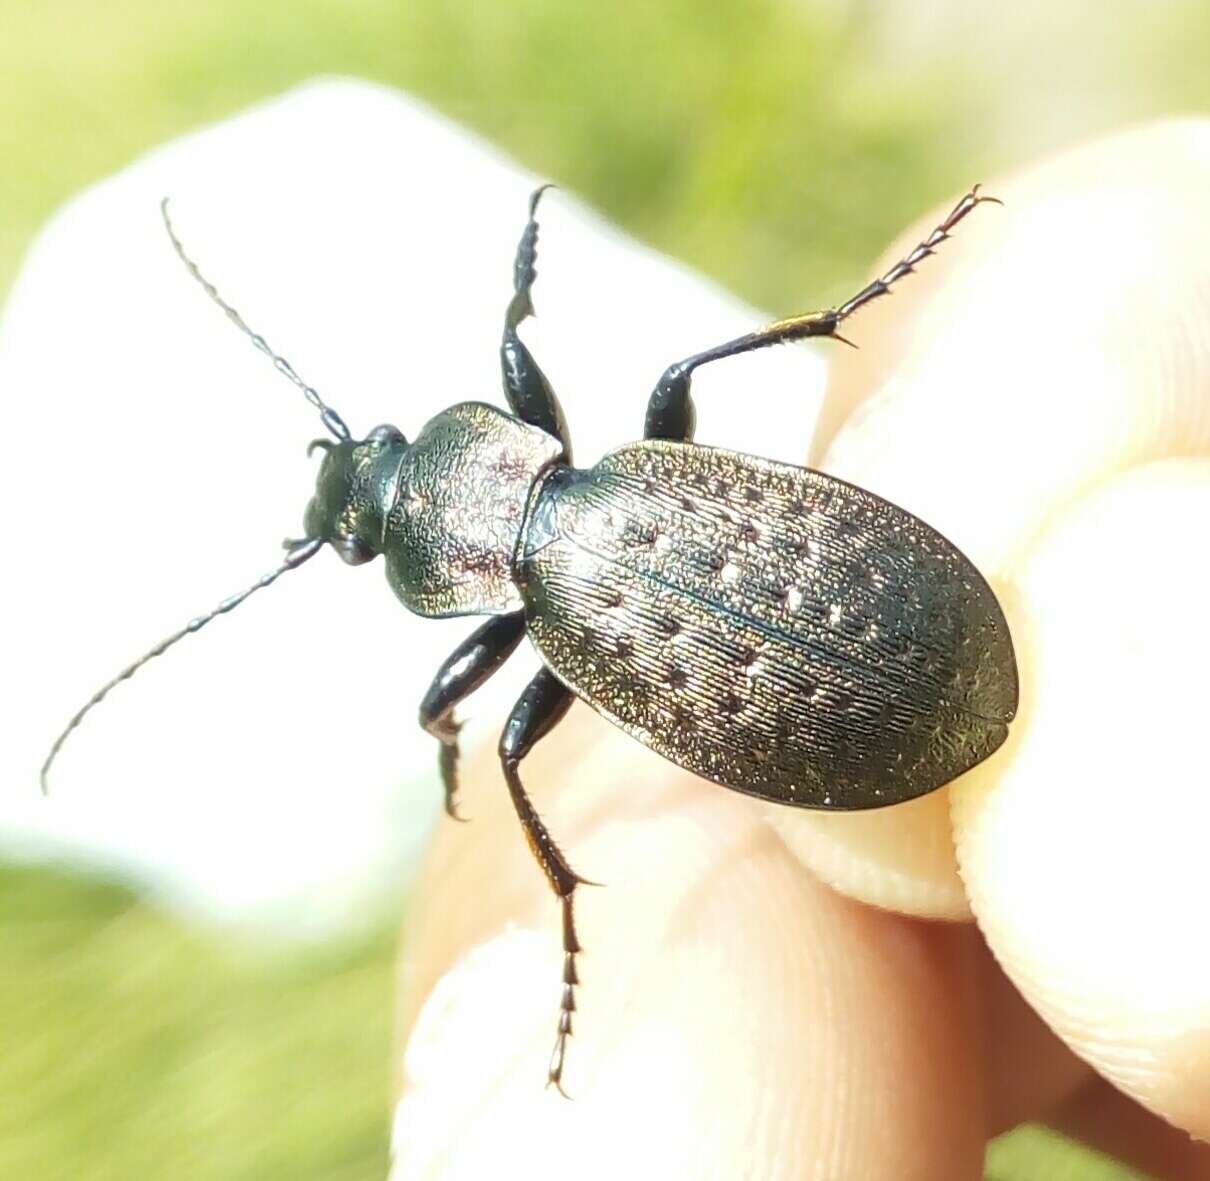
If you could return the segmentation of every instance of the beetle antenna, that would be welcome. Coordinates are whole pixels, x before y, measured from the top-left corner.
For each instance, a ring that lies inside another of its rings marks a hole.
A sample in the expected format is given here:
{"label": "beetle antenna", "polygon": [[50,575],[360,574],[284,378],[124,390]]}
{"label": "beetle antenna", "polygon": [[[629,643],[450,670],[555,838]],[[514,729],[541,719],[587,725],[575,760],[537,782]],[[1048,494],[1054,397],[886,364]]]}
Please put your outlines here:
{"label": "beetle antenna", "polygon": [[73,717],[56,739],[40,771],[40,781],[43,794],[48,794],[48,775],[54,761],[69,736],[92,708],[101,702],[116,685],[129,678],[147,662],[163,653],[186,636],[198,631],[216,617],[231,611],[256,591],[273,583],[280,575],[301,565],[315,555],[325,543],[322,538],[309,538],[295,543],[281,564],[244,590],[224,600],[211,611],[192,620],[186,625],[163,640],[101,687]]}
{"label": "beetle antenna", "polygon": [[273,350],[263,336],[252,330],[237,310],[222,298],[214,285],[201,272],[198,266],[186,252],[176,233],[169,214],[169,197],[163,197],[160,207],[164,224],[175,251],[185,266],[210,297],[224,312],[230,321],[245,334],[256,348],[270,358],[276,369],[300,389],[309,402],[319,410],[323,422],[337,439],[343,441],[350,438],[350,431],[338,413],[324,402],[318,392],[301,378],[287,360]]}

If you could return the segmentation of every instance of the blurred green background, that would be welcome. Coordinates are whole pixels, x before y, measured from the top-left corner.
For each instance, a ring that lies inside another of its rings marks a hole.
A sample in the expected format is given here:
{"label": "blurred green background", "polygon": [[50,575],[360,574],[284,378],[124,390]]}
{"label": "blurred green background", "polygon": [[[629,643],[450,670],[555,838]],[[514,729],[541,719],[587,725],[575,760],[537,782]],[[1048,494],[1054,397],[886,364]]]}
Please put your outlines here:
{"label": "blurred green background", "polygon": [[[890,5],[841,0],[583,5],[551,0],[506,4],[316,0],[246,4],[228,0],[130,0],[105,7],[73,0],[0,0],[0,294],[9,286],[33,233],[61,201],[157,143],[319,74],[350,74],[398,85],[491,138],[536,172],[559,179],[637,236],[691,263],[751,301],[778,313],[823,304],[857,284],[877,251],[904,222],[977,180],[1088,135],[1156,114],[1204,109],[1210,97],[1210,7],[1203,3],[1019,3],[1010,9],[982,0]],[[255,946],[243,935],[192,927],[118,885],[60,870],[0,865],[0,1178],[381,1179],[387,1171],[393,960],[402,915],[323,947]],[[1137,1176],[1042,1129],[1024,1129],[992,1145],[987,1176],[998,1181],[1100,1181]]]}

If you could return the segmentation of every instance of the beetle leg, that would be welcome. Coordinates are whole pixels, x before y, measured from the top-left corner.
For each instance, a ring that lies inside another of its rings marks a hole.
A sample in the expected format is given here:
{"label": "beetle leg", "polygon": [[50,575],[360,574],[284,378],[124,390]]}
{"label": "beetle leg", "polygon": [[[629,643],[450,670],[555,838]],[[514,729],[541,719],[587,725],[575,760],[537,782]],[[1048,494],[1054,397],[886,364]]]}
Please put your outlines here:
{"label": "beetle leg", "polygon": [[888,293],[892,285],[900,279],[912,273],[920,262],[934,254],[937,247],[950,238],[950,231],[975,208],[982,203],[1003,204],[998,198],[981,195],[976,184],[957,204],[940,225],[923,241],[913,251],[843,304],[833,313],[838,324],[863,306],[875,299]]}
{"label": "beetle leg", "polygon": [[500,740],[500,756],[506,780],[529,846],[561,903],[564,959],[561,1004],[555,1044],[548,1068],[548,1085],[553,1085],[566,1097],[561,1084],[567,1041],[572,1032],[572,1015],[575,1010],[574,988],[578,981],[576,957],[581,950],[574,923],[573,899],[576,886],[585,880],[575,873],[552,838],[525,790],[518,773],[519,764],[537,742],[561,720],[573,700],[573,693],[547,669],[542,669],[532,680],[513,709]]}
{"label": "beetle leg", "polygon": [[529,207],[529,219],[518,245],[514,266],[514,294],[507,308],[500,352],[504,391],[510,407],[519,418],[546,431],[560,441],[569,453],[568,433],[562,410],[550,383],[517,333],[518,326],[534,312],[530,292],[536,276],[536,249],[538,234],[536,211],[540,199],[547,186],[542,186],[532,194]]}
{"label": "beetle leg", "polygon": [[977,184],[954,208],[941,224],[907,256],[838,307],[827,311],[807,313],[787,318],[671,365],[664,373],[649,398],[645,424],[645,437],[687,441],[692,439],[695,415],[690,391],[691,373],[700,366],[717,360],[777,344],[817,336],[824,336],[844,340],[837,331],[840,324],[860,308],[890,291],[893,284],[913,272],[920,262],[935,253],[936,248],[950,237],[950,231],[978,205],[985,202],[999,203],[996,198],[980,195]]}
{"label": "beetle leg", "polygon": [[447,814],[456,820],[455,798],[457,790],[458,734],[461,725],[455,720],[455,708],[461,701],[485,682],[515,650],[525,630],[524,612],[518,611],[489,619],[456,648],[441,666],[423,699],[419,711],[420,726],[440,741],[439,762]]}

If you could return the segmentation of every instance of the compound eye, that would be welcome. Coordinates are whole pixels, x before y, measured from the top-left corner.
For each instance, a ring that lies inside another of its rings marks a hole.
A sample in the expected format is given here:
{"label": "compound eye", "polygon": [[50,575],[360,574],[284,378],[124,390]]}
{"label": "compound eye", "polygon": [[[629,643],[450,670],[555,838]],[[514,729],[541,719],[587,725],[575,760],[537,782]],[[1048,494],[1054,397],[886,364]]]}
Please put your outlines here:
{"label": "compound eye", "polygon": [[391,424],[382,424],[374,428],[367,437],[367,441],[371,441],[386,444],[406,441],[401,432]]}
{"label": "compound eye", "polygon": [[354,566],[369,562],[376,556],[375,551],[352,535],[344,535],[334,538],[330,543],[345,563]]}

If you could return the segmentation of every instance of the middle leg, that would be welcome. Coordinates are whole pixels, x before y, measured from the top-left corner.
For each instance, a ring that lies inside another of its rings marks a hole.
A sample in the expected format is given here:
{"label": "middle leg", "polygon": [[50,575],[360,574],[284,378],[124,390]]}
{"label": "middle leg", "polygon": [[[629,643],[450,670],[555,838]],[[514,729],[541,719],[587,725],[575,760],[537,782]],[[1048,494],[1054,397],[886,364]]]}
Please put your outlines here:
{"label": "middle leg", "polygon": [[827,311],[807,313],[782,320],[671,365],[663,374],[649,398],[645,423],[645,437],[681,441],[692,440],[695,423],[695,415],[690,389],[692,372],[699,367],[717,360],[777,344],[818,336],[826,336],[842,340],[837,331],[838,326],[855,312],[873,300],[888,293],[895,282],[913,272],[917,264],[934,253],[937,246],[949,238],[951,230],[979,204],[990,201],[999,204],[996,198],[981,196],[976,185],[954,208],[945,220],[906,257],[839,307]]}

